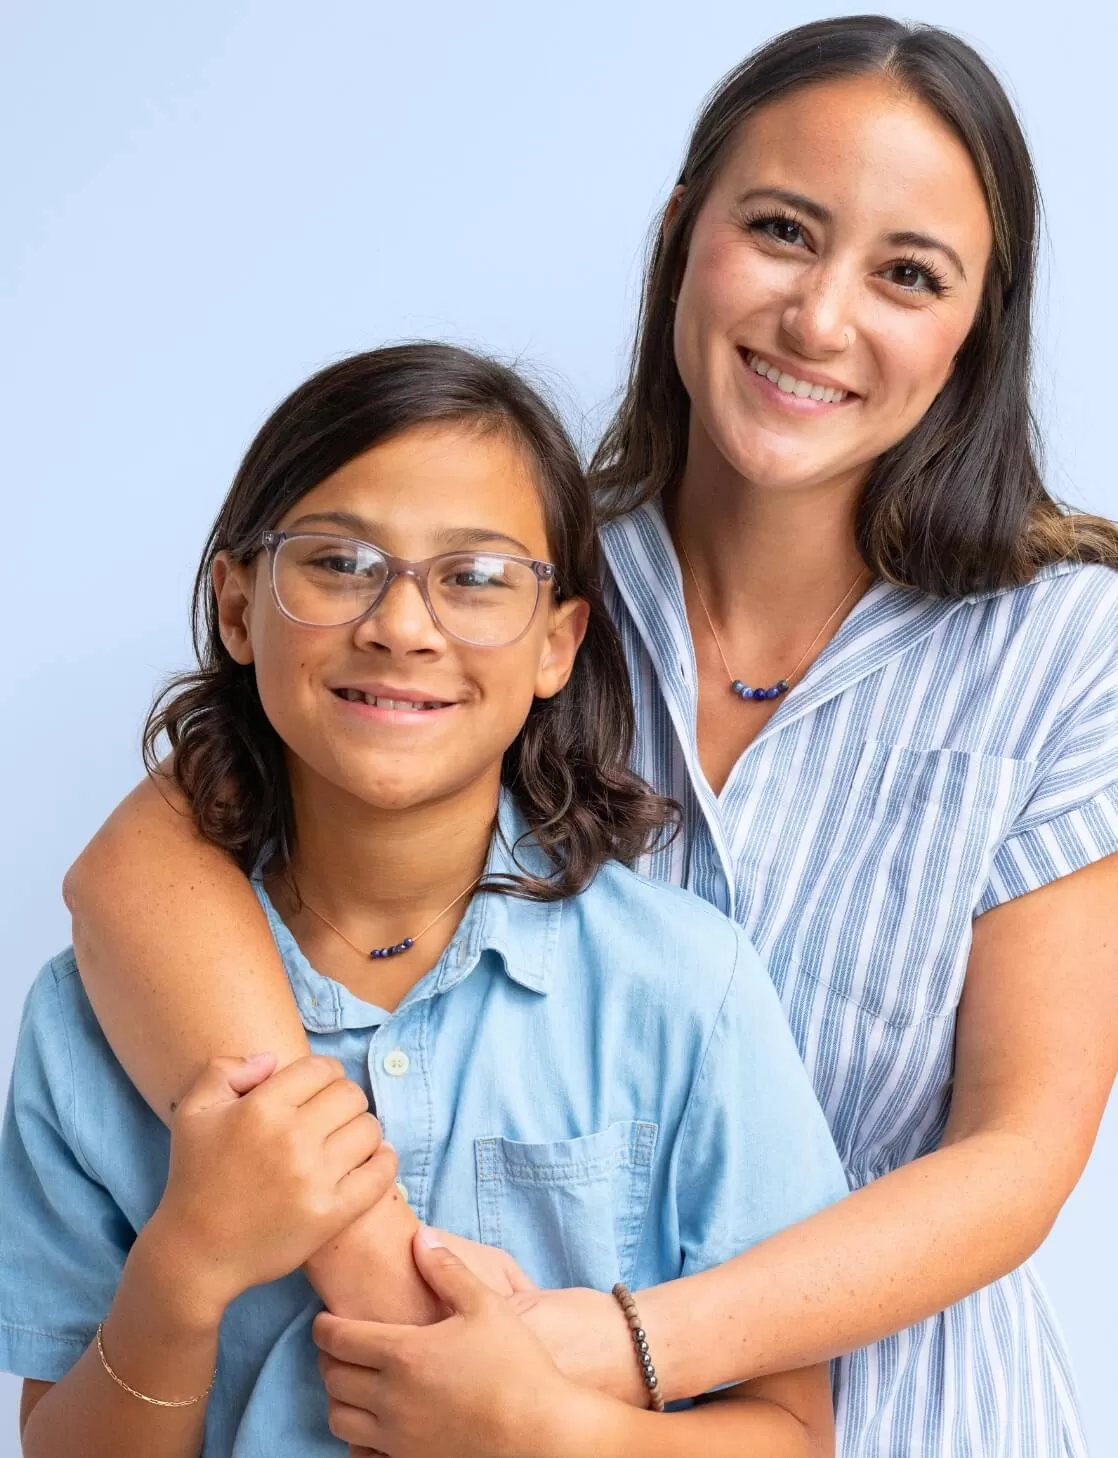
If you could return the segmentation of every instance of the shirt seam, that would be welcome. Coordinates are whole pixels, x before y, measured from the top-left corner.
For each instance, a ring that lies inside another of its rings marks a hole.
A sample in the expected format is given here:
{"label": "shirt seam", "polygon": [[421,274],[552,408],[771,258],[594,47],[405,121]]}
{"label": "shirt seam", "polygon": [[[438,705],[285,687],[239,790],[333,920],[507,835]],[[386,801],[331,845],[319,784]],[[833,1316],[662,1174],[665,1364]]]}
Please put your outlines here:
{"label": "shirt seam", "polygon": [[0,1331],[4,1331],[40,1337],[69,1346],[75,1346],[84,1350],[89,1344],[89,1339],[65,1336],[53,1331],[12,1322],[0,1321]]}
{"label": "shirt seam", "polygon": [[711,1048],[737,975],[743,946],[746,941],[745,935],[734,921],[730,923],[734,933],[735,951],[734,962],[715,1016],[712,1020],[711,1027],[693,1080],[680,1126],[679,1137],[676,1144],[677,1152],[685,1147],[690,1121]]}
{"label": "shirt seam", "polygon": [[65,1042],[70,1084],[66,1092],[68,1108],[64,1111],[60,1106],[61,1120],[70,1126],[62,1131],[69,1136],[75,1154],[88,1175],[100,1185],[106,1188],[106,1182],[91,1161],[80,1136],[76,1114],[77,1092],[77,1080],[75,1062],[68,1017],[64,1007],[57,978],[53,978],[52,983],[57,1001],[60,1025]]}

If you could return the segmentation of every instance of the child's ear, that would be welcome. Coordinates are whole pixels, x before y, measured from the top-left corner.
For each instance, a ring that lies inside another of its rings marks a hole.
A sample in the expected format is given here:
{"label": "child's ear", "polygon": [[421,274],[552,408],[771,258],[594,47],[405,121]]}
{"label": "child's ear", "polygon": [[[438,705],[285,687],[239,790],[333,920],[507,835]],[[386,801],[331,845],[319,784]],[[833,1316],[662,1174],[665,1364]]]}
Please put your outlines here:
{"label": "child's ear", "polygon": [[572,672],[576,657],[586,632],[589,615],[589,606],[583,599],[573,598],[560,604],[551,611],[548,633],[538,668],[534,693],[536,698],[551,698],[567,684]]}
{"label": "child's ear", "polygon": [[221,552],[215,559],[212,567],[211,578],[217,605],[220,634],[225,647],[235,662],[246,666],[253,661],[251,633],[252,581],[253,563],[246,566],[232,562],[227,553]]}

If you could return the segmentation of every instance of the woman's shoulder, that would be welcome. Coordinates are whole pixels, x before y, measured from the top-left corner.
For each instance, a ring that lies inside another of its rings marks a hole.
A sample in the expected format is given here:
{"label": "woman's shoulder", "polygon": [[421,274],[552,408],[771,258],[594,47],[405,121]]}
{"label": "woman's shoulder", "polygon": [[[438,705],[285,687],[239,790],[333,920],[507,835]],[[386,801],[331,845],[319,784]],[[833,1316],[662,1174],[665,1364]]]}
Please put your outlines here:
{"label": "woman's shoulder", "polygon": [[1094,670],[1118,671],[1118,569],[1102,564],[1063,562],[1043,568],[1027,583],[968,598],[969,608],[1003,644],[1003,657],[1013,649],[1029,667],[1030,676],[1037,683],[1045,670],[1078,681],[1082,673]]}
{"label": "woman's shoulder", "polygon": [[1053,563],[1039,569],[1033,577],[1024,583],[972,595],[967,601],[976,608],[1002,610],[1019,614],[1034,611],[1042,604],[1059,602],[1083,613],[1118,613],[1118,569],[1105,564],[1065,561]]}

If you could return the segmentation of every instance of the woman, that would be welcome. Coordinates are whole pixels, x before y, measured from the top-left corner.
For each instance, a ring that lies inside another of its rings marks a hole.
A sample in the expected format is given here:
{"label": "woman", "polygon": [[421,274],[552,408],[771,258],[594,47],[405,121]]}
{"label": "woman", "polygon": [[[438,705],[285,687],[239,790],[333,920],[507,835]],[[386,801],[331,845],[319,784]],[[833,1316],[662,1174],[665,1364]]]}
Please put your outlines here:
{"label": "woman", "polygon": [[[1107,947],[1118,868],[1118,532],[1102,521],[1063,515],[1046,494],[1036,464],[1028,391],[1037,212],[1034,178],[1020,127],[998,82],[971,49],[945,33],[864,17],[814,23],[773,41],[722,82],[701,115],[652,255],[629,389],[594,464],[611,520],[602,537],[638,711],[637,767],[684,805],[683,833],[651,862],[653,873],[692,887],[744,926],[766,960],[856,1192],[831,1210],[706,1274],[641,1294],[641,1308],[662,1380],[672,1395],[839,1354],[834,1385],[841,1451],[853,1455],[1062,1455],[1084,1451],[1066,1360],[1027,1259],[1040,1243],[1085,1165],[1118,1061],[1115,956]],[[209,1049],[269,1046],[292,1058],[304,1047],[249,891],[145,791],[117,813],[70,880],[80,951],[94,1002],[125,1065],[160,1108]],[[564,1292],[525,1298],[529,1321],[567,1371],[639,1401],[624,1330],[604,1295]],[[259,970],[259,996],[232,1009],[224,1038],[204,1000],[231,961]],[[208,906],[193,913],[173,893],[186,882],[205,890]]]}

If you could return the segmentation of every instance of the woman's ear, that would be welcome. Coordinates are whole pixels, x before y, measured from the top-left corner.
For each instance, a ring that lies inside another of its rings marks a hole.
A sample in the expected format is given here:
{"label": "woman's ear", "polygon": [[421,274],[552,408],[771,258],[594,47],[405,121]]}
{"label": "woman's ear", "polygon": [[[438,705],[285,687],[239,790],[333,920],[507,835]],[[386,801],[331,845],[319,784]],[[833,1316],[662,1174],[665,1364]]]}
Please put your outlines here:
{"label": "woman's ear", "polygon": [[217,606],[219,629],[223,644],[235,662],[244,665],[252,664],[253,656],[251,637],[252,577],[254,564],[243,565],[233,562],[227,553],[221,552],[214,560],[211,571],[211,579]]}
{"label": "woman's ear", "polygon": [[672,228],[679,214],[686,191],[684,184],[678,184],[673,190],[664,212],[661,229],[662,234],[665,239]]}
{"label": "woman's ear", "polygon": [[560,604],[551,611],[549,627],[538,669],[534,693],[535,697],[547,699],[554,696],[566,685],[572,673],[576,657],[586,632],[589,615],[589,605],[581,598],[573,598]]}
{"label": "woman's ear", "polygon": [[[664,212],[661,227],[661,241],[666,245],[669,236],[678,219],[686,189],[682,183],[674,188]],[[686,251],[679,260],[677,275],[673,278],[670,298],[673,305],[677,300],[684,270],[686,266]]]}

